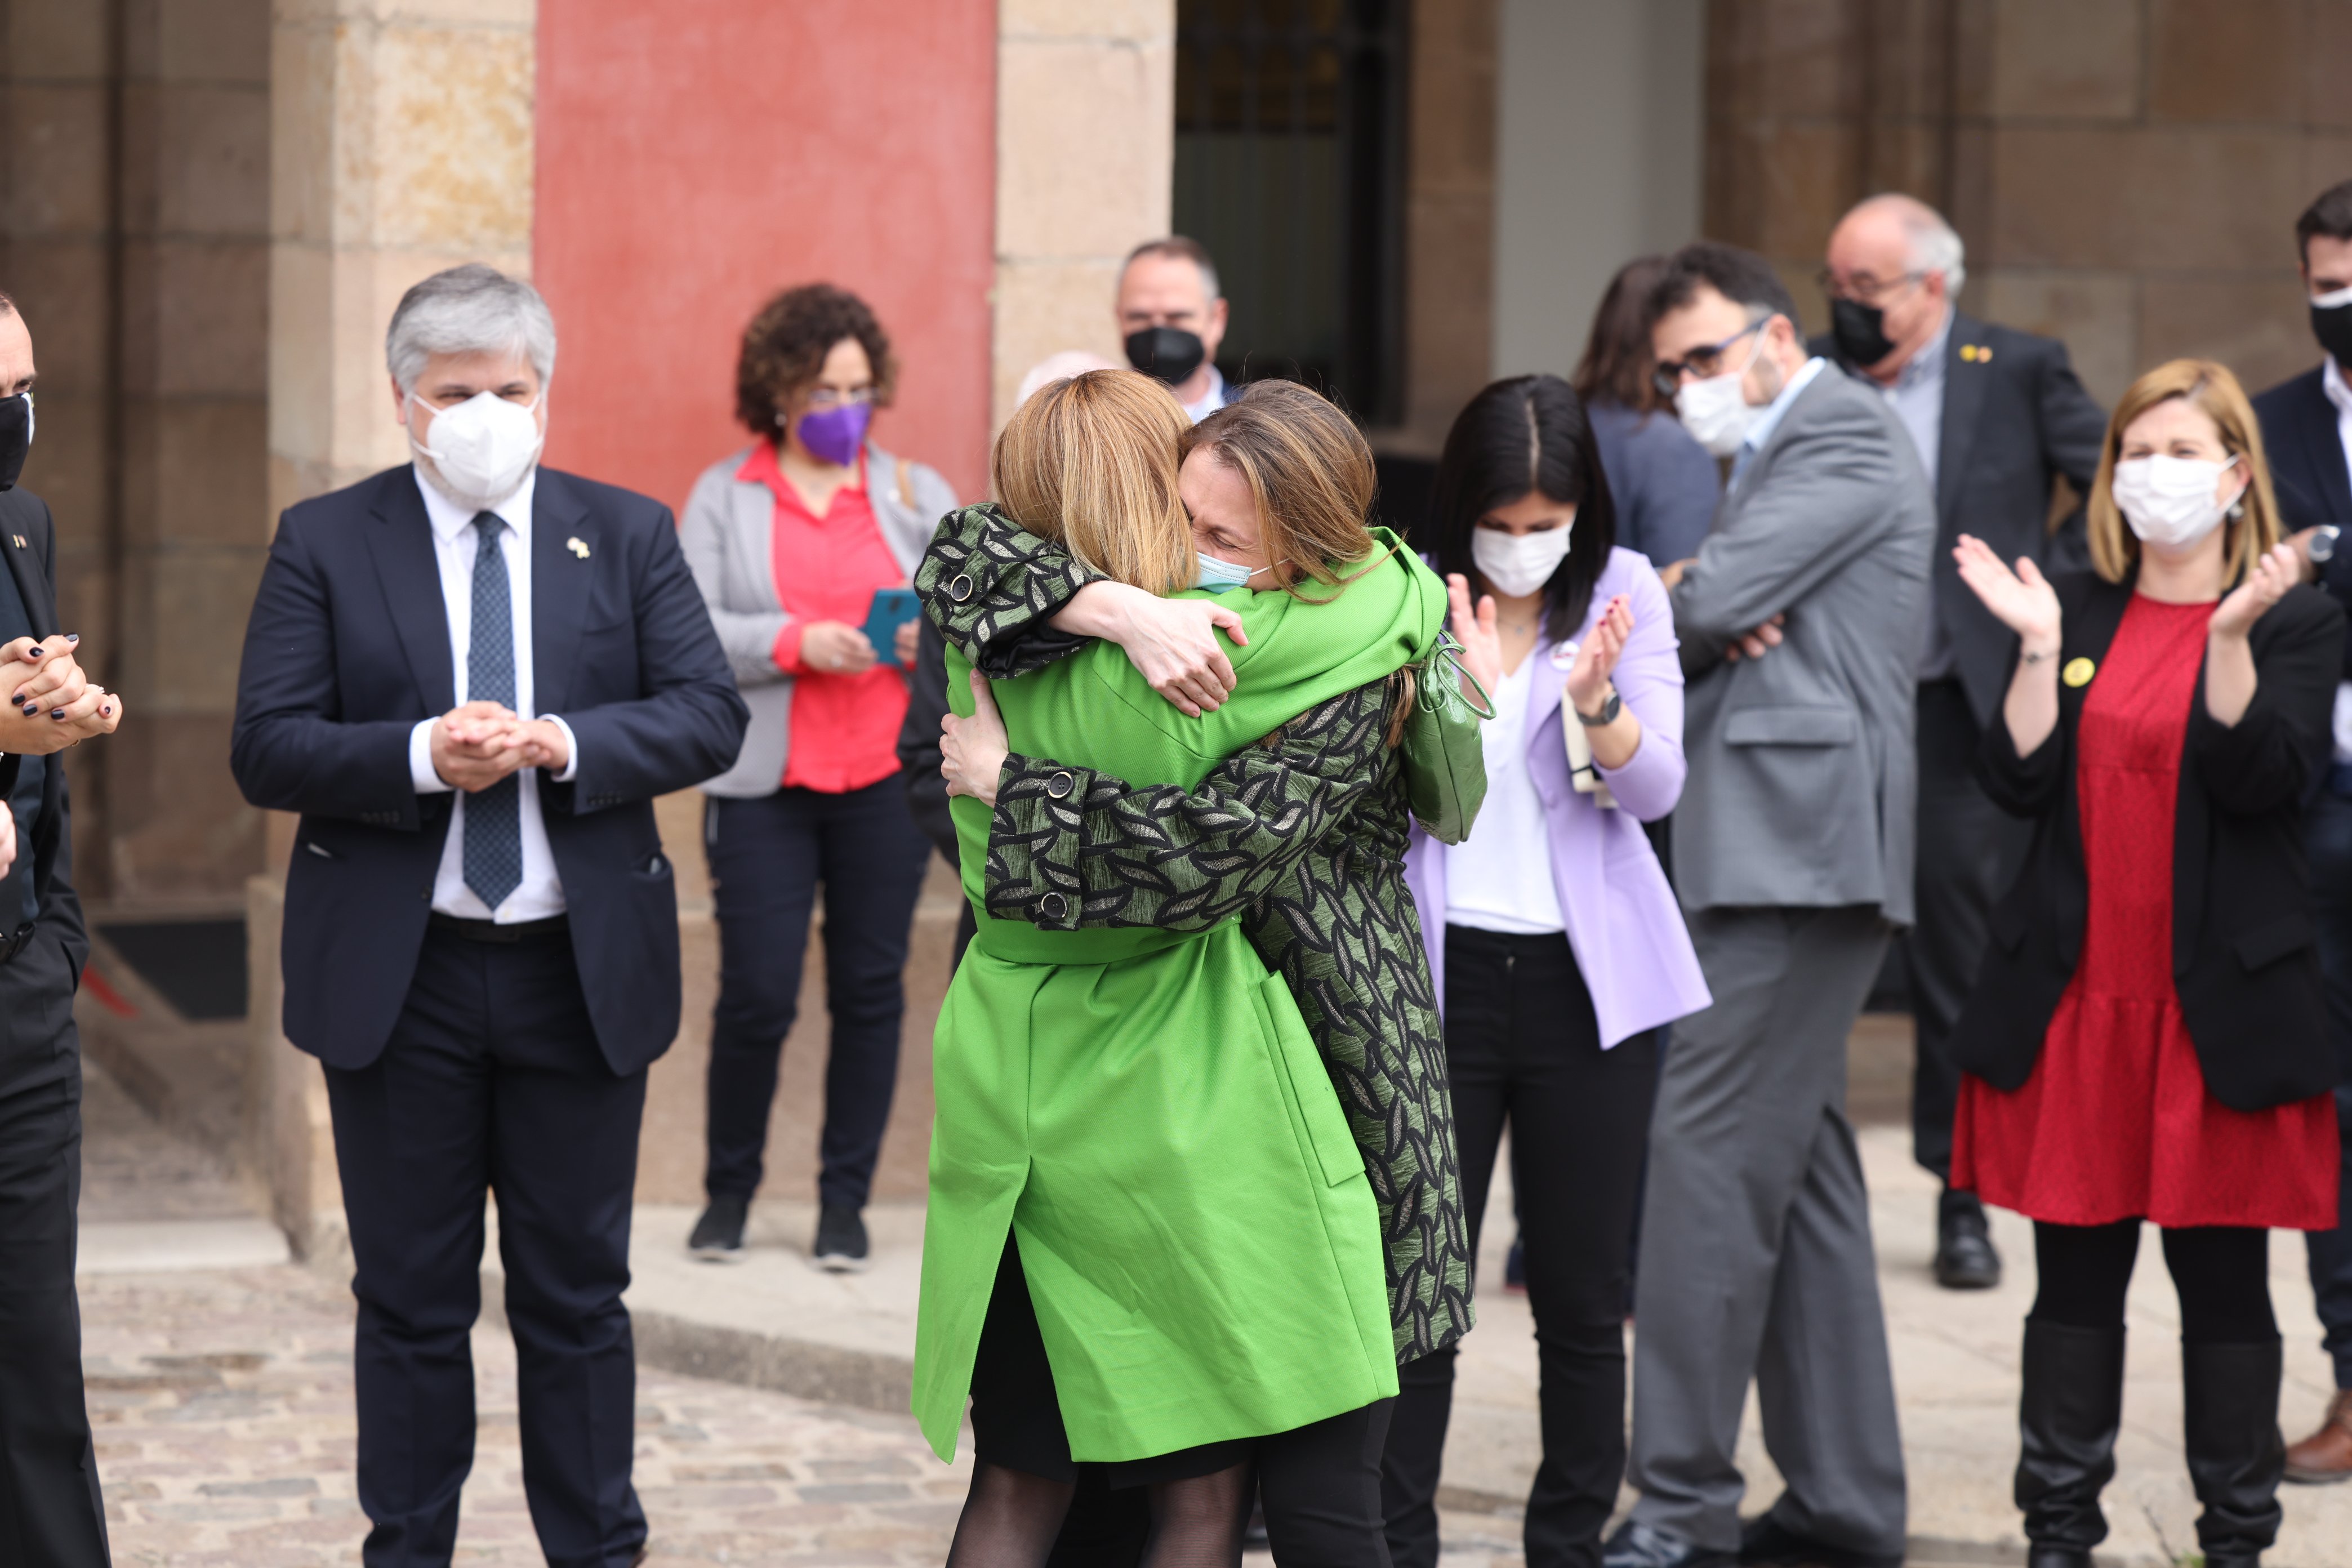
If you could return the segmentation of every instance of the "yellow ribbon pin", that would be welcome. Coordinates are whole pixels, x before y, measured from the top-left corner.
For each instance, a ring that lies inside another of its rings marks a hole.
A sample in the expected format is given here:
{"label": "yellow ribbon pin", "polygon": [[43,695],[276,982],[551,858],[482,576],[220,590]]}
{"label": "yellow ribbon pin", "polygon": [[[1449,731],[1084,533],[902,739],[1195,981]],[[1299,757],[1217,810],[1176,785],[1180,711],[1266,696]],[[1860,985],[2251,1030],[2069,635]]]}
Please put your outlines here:
{"label": "yellow ribbon pin", "polygon": [[588,559],[591,552],[587,544],[575,535],[567,539],[566,547],[579,558],[583,560]]}
{"label": "yellow ribbon pin", "polygon": [[2065,663],[2062,670],[2062,679],[2067,686],[2078,689],[2087,685],[2095,676],[2095,665],[2088,657],[2078,657]]}

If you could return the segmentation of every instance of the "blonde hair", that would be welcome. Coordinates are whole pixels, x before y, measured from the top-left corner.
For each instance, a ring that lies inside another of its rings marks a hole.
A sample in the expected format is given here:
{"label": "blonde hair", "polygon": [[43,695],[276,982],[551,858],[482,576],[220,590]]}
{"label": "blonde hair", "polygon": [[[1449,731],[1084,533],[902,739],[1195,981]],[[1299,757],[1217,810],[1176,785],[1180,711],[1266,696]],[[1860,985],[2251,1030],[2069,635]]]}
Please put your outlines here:
{"label": "blonde hair", "polygon": [[1049,384],[1021,405],[995,440],[992,455],[992,486],[1007,514],[1028,532],[1058,542],[1079,563],[1114,580],[1160,595],[1191,585],[1196,568],[1188,520],[1177,489],[1181,446],[1191,426],[1182,407],[1161,384],[1135,371],[1097,370]]}
{"label": "blonde hair", "polygon": [[2140,548],[2114,499],[2113,480],[2125,430],[2146,412],[2167,400],[2180,399],[2209,416],[2216,425],[2225,451],[2245,462],[2249,479],[2239,500],[2240,516],[2225,521],[2224,588],[2240,583],[2254,560],[2281,540],[2276,502],[2257,421],[2240,383],[2227,367],[2211,361],[2178,358],[2142,375],[2122,396],[2110,420],[2096,476],[2087,504],[2087,536],[2092,562],[2100,577],[2120,584],[2139,564]]}
{"label": "blonde hair", "polygon": [[1238,400],[1213,413],[1186,433],[1183,455],[1205,449],[1245,481],[1254,498],[1259,536],[1277,583],[1293,593],[1299,578],[1341,586],[1360,572],[1342,576],[1334,567],[1360,563],[1374,545],[1366,522],[1377,486],[1373,454],[1356,426],[1328,399],[1294,381],[1268,380],[1250,384]]}

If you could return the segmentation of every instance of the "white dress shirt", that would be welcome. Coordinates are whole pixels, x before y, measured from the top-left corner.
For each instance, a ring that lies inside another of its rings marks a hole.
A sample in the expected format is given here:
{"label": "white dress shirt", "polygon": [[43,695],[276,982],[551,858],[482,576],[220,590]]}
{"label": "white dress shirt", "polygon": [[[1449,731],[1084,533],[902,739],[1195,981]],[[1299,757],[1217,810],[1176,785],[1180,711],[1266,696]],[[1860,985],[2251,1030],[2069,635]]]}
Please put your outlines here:
{"label": "white dress shirt", "polygon": [[[521,881],[493,911],[463,879],[463,846],[467,801],[462,792],[456,798],[447,837],[435,879],[431,907],[436,911],[462,918],[517,924],[564,913],[566,901],[550,849],[537,790],[539,768],[519,770]],[[474,512],[446,496],[419,474],[415,478],[428,517],[450,635],[457,704],[467,702],[473,574],[480,542]],[[535,468],[513,494],[490,510],[509,525],[498,535],[509,578],[511,626],[514,638],[515,711],[525,720],[535,718],[531,623],[530,533]],[[413,782],[419,795],[451,792],[455,787],[439,777],[431,761],[430,736],[437,716],[419,722],[412,731],[410,757]],[[545,715],[564,731],[569,757],[556,782],[568,782],[576,776],[580,760],[577,742],[562,718]]]}
{"label": "white dress shirt", "polygon": [[[1506,933],[1535,935],[1564,932],[1564,920],[1553,879],[1549,829],[1526,757],[1526,721],[1538,660],[1531,651],[1516,670],[1507,674],[1491,698],[1495,717],[1480,725],[1487,789],[1473,831],[1462,844],[1445,847],[1446,923]],[[1548,668],[1546,679],[1563,679],[1563,672]]]}
{"label": "white dress shirt", "polygon": [[1217,367],[1213,363],[1209,367],[1211,378],[1208,389],[1200,401],[1183,405],[1189,419],[1194,424],[1198,424],[1211,414],[1226,405],[1227,398],[1226,384]]}

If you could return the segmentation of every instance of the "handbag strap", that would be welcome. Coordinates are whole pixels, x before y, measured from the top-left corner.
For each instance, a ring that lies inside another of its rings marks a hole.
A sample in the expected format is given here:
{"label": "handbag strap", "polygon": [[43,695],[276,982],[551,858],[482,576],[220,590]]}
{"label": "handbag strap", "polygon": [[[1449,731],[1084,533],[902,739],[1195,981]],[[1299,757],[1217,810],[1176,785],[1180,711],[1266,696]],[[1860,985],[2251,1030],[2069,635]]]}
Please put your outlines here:
{"label": "handbag strap", "polygon": [[[1481,721],[1492,721],[1496,716],[1492,697],[1461,660],[1465,649],[1449,630],[1441,630],[1437,644],[1430,656],[1416,667],[1420,701],[1426,711],[1434,711],[1445,700],[1444,691],[1454,691]],[[1477,694],[1475,701],[1461,690],[1463,680]],[[1442,686],[1438,679],[1449,671],[1458,679]]]}

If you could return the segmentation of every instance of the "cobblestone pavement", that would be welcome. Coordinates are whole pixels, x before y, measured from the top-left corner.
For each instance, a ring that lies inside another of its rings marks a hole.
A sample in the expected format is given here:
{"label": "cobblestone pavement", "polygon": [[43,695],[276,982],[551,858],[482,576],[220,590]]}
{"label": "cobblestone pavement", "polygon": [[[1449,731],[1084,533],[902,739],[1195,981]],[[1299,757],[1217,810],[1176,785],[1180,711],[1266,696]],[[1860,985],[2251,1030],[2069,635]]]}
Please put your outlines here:
{"label": "cobblestone pavement", "polygon": [[[92,1278],[82,1282],[89,1394],[117,1563],[161,1568],[304,1568],[357,1563],[365,1524],[356,1504],[349,1291],[296,1267],[218,1273]],[[648,1568],[693,1563],[935,1565],[941,1563],[968,1479],[968,1458],[951,1469],[932,1457],[910,1421],[645,1370],[638,1381],[636,1482],[652,1528]],[[478,1461],[465,1493],[457,1562],[480,1568],[541,1564],[520,1487],[513,1350],[504,1331],[483,1329],[473,1339],[480,1404]]]}

